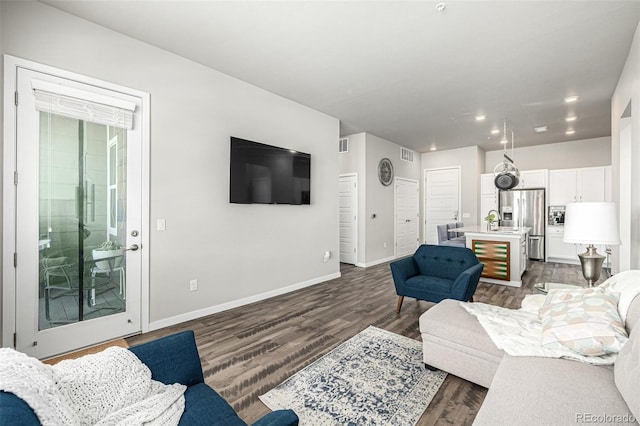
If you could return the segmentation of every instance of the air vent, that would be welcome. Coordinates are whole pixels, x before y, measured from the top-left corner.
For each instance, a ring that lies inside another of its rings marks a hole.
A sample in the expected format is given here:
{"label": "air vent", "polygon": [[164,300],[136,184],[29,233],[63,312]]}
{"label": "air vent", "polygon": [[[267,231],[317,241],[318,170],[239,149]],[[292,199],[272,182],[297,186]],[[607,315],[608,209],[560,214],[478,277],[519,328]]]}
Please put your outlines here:
{"label": "air vent", "polygon": [[408,162],[413,163],[414,161],[414,151],[411,150],[404,147],[401,147],[401,159]]}
{"label": "air vent", "polygon": [[348,152],[349,139],[347,138],[340,138],[339,141],[339,151],[340,153],[344,153]]}

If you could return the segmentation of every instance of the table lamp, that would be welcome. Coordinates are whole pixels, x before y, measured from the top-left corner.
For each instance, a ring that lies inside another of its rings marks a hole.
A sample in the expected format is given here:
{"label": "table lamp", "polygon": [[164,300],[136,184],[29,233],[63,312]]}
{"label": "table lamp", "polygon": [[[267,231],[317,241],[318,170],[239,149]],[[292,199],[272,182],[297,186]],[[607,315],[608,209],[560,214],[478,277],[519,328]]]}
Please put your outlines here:
{"label": "table lamp", "polygon": [[621,245],[619,234],[616,207],[614,203],[600,202],[579,202],[566,204],[563,242],[567,243],[588,244],[586,252],[578,255],[581,263],[583,276],[591,288],[599,278],[605,256],[597,253],[595,245]]}

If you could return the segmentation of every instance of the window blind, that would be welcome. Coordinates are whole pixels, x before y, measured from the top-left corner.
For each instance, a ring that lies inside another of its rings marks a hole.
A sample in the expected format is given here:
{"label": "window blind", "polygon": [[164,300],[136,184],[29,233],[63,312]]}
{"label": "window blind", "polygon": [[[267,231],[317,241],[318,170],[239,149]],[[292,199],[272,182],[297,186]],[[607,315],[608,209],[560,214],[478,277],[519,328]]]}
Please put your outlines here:
{"label": "window blind", "polygon": [[133,116],[136,106],[135,102],[104,95],[40,80],[32,79],[32,86],[34,93],[36,110],[65,116],[91,122],[127,129],[133,129]]}

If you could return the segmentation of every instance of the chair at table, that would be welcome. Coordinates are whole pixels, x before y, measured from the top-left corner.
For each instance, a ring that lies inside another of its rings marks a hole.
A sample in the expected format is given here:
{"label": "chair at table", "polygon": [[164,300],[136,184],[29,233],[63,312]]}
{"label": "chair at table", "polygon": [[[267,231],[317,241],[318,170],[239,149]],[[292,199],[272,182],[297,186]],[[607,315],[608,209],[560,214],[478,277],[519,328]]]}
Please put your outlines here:
{"label": "chair at table", "polygon": [[437,225],[438,245],[454,246],[461,247],[466,247],[466,239],[464,236],[460,237],[456,237],[457,232],[451,232],[448,230],[456,226],[449,227],[453,224],[445,224],[441,225]]}
{"label": "chair at table", "polygon": [[[119,280],[119,293],[124,301],[126,298],[126,275],[124,261],[124,255],[119,255],[107,258],[95,259],[94,264],[91,268],[91,273],[92,279],[95,279],[97,274],[105,274],[111,278],[117,271]],[[92,292],[89,303],[91,307],[95,305],[95,288]]]}
{"label": "chair at table", "polygon": [[[50,309],[50,301],[62,296],[75,297],[79,296],[80,289],[78,279],[80,266],[76,263],[70,263],[67,257],[44,257],[42,261],[42,274],[44,285],[45,319],[52,323],[65,323],[78,321],[74,318],[56,319],[51,320]],[[96,291],[109,288],[113,272],[118,272],[120,280],[120,290],[124,300],[125,284],[125,272],[124,265],[113,262],[121,255],[107,259],[105,263],[100,265],[90,258],[85,259],[82,265],[84,279],[83,284],[84,295],[87,305],[96,311],[102,309],[121,309],[121,307],[104,307],[96,308]],[[97,278],[97,274],[109,274],[109,278]],[[109,268],[104,270],[105,264]]]}
{"label": "chair at table", "polygon": [[[45,257],[41,259],[42,267],[42,276],[44,280],[45,318],[51,322],[50,313],[50,299],[66,295],[76,295],[78,288],[73,286],[72,281],[73,272],[69,263],[67,257]],[[58,292],[57,296],[52,296],[52,289]]]}
{"label": "chair at table", "polygon": [[421,245],[414,255],[391,263],[390,266],[395,287],[398,296],[397,311],[399,313],[405,296],[436,303],[446,299],[453,299],[463,301],[471,301],[476,289],[484,266],[470,249],[463,247],[436,245]]}

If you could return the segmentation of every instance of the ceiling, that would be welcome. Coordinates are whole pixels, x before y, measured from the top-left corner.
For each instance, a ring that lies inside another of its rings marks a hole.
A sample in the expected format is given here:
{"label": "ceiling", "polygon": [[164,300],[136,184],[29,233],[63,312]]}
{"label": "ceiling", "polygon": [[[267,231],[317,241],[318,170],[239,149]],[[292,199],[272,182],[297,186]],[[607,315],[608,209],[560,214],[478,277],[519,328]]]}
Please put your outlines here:
{"label": "ceiling", "polygon": [[[611,132],[610,101],[626,59],[640,15],[640,1],[514,1],[445,1],[441,12],[434,1],[115,1],[40,0],[52,6],[202,64],[340,119],[342,136],[364,131],[420,152],[478,145],[487,150],[500,150],[503,124],[506,119],[509,140],[513,130],[516,147],[609,136]],[[570,95],[579,95],[577,103],[565,104],[562,99]],[[548,132],[534,133],[537,126],[548,126]],[[572,124],[564,121],[569,114],[578,117]],[[475,121],[478,114],[487,115],[484,121]],[[493,128],[501,130],[499,135],[490,135]],[[564,134],[570,126],[576,133]]]}

